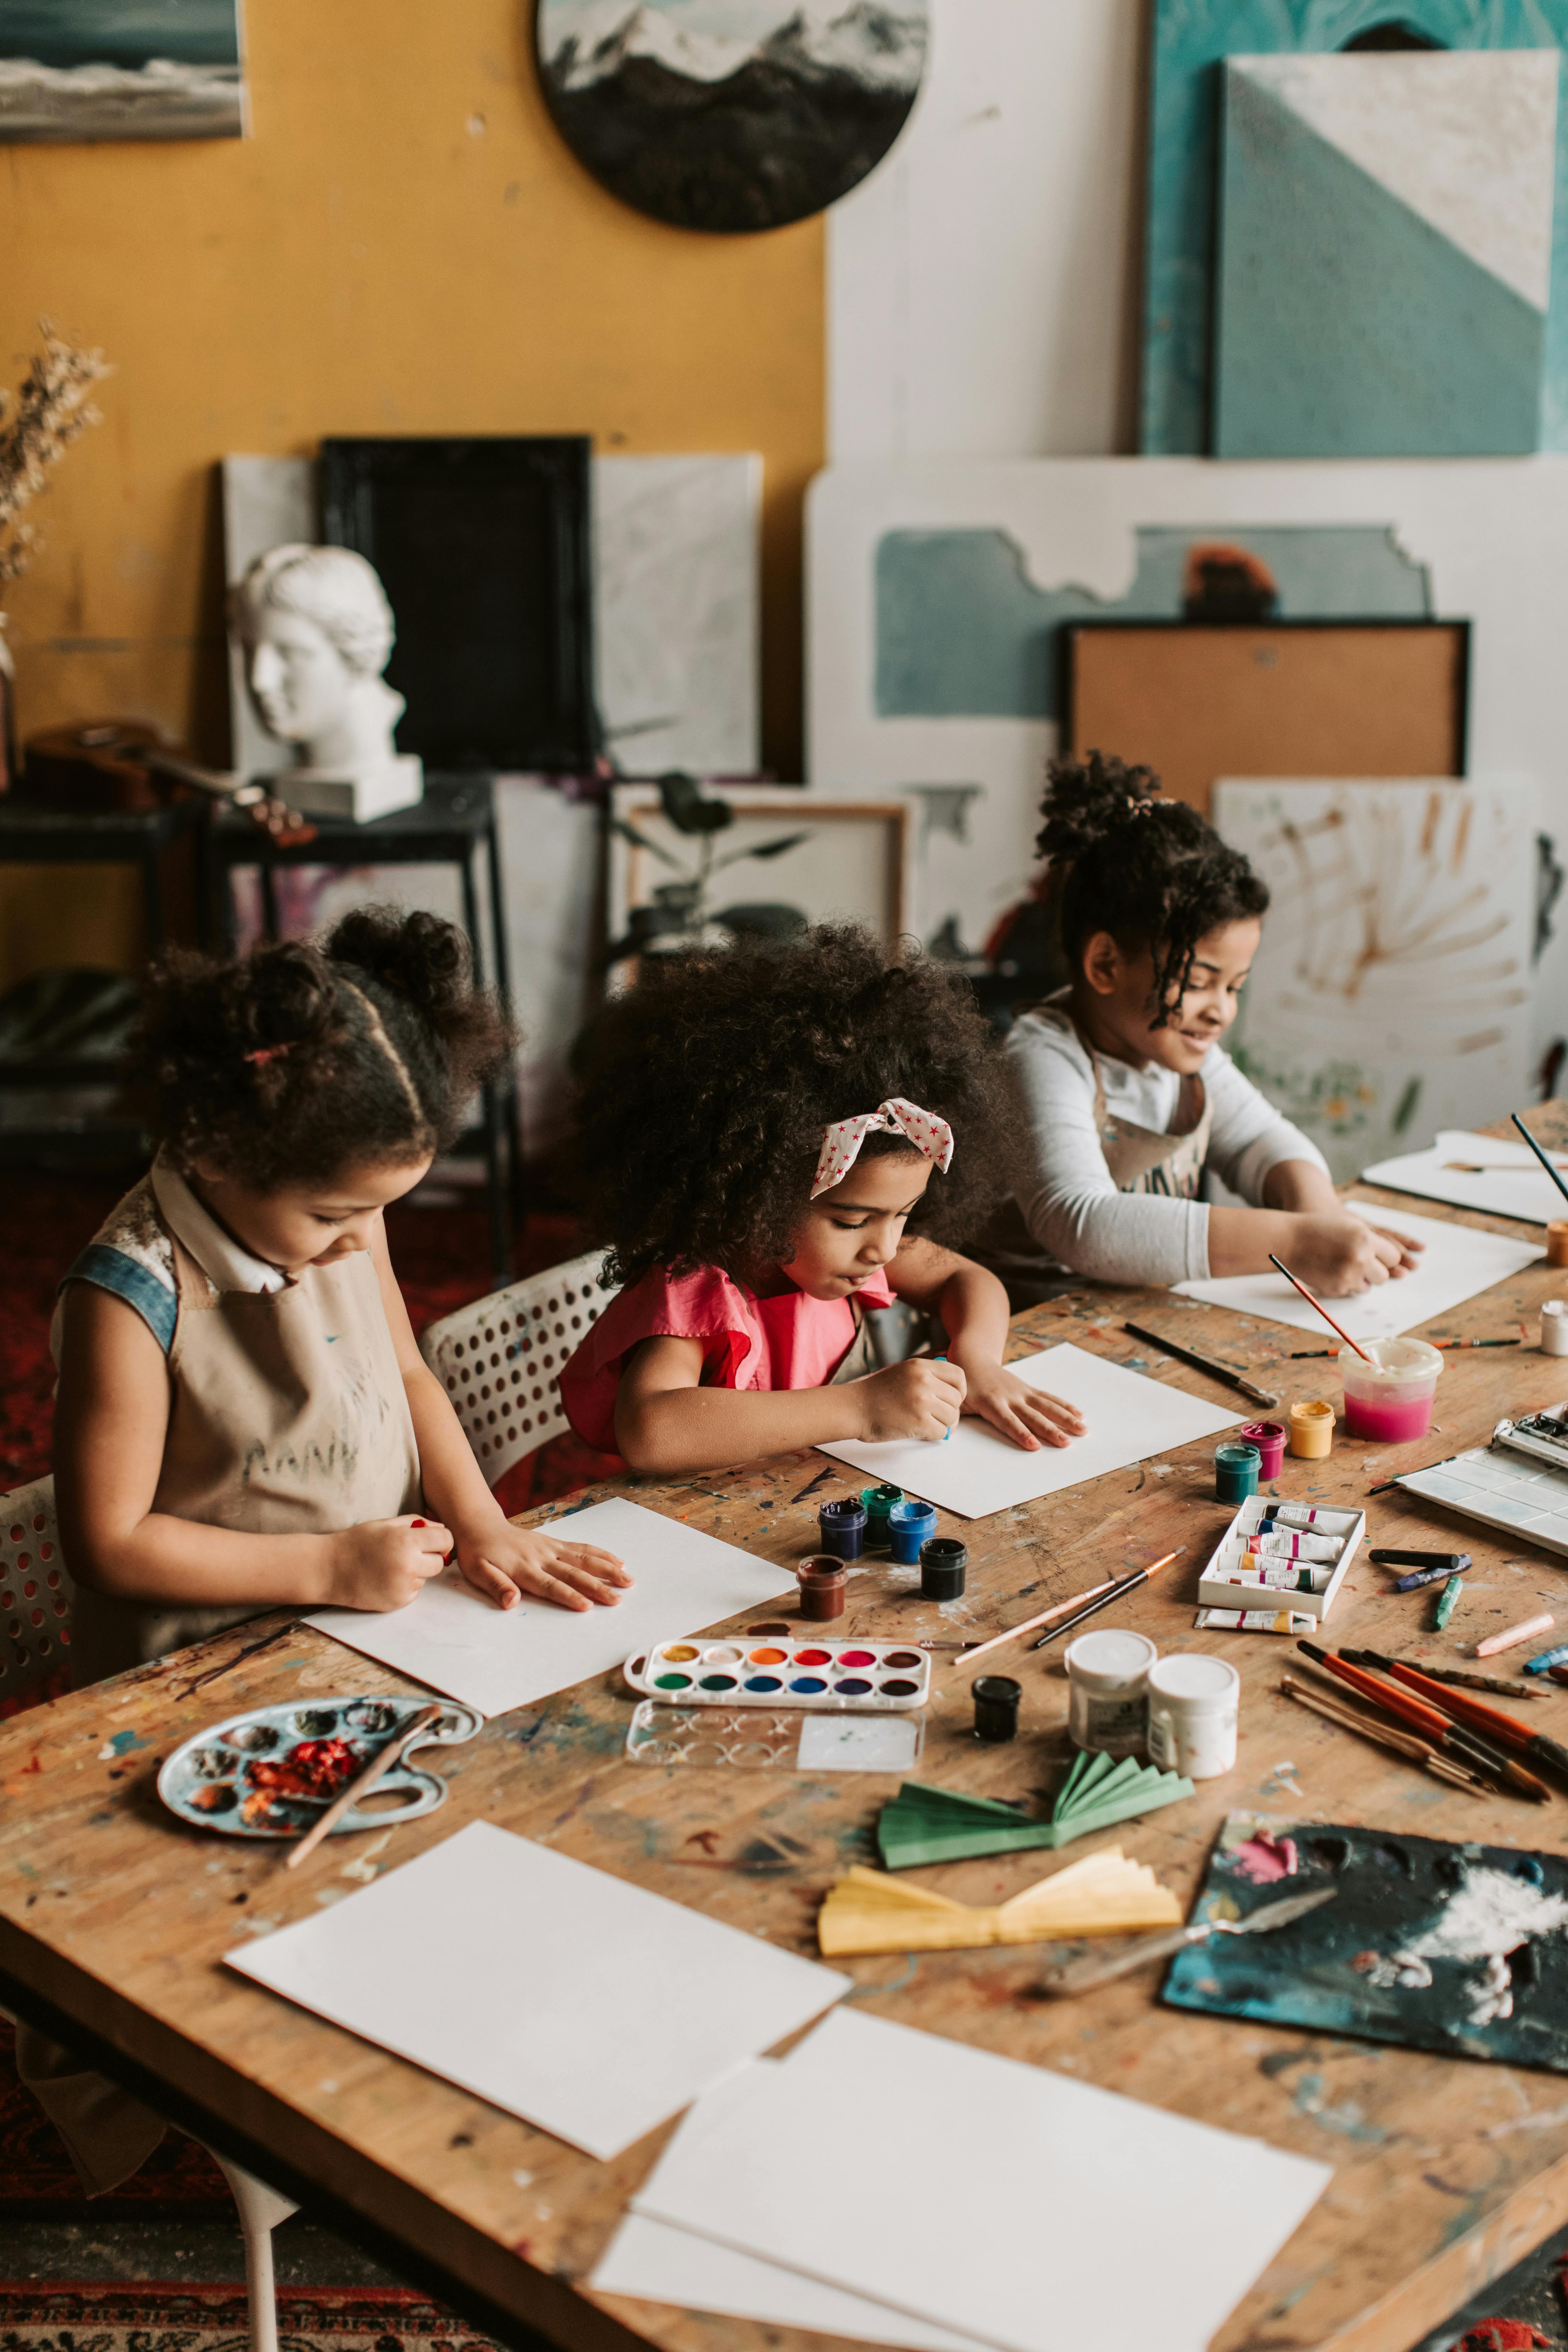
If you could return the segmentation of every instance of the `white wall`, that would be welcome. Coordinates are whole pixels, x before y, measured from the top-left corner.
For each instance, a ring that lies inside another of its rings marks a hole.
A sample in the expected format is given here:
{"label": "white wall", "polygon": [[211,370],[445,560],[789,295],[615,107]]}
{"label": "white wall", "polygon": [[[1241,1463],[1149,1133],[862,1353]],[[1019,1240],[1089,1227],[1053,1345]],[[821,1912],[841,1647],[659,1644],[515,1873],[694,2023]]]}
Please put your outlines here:
{"label": "white wall", "polygon": [[1136,371],[1137,217],[1142,204],[1142,0],[931,0],[933,52],[915,115],[887,163],[828,214],[828,446],[832,457],[1103,456],[1131,448]]}

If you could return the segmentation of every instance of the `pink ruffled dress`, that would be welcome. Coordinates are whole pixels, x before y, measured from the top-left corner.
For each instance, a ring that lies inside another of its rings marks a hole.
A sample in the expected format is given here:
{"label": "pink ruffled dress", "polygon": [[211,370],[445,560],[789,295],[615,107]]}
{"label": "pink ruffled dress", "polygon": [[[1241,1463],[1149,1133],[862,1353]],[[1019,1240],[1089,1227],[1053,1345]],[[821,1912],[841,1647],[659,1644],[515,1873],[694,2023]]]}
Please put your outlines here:
{"label": "pink ruffled dress", "polygon": [[[627,1357],[640,1341],[657,1335],[695,1339],[703,1345],[701,1386],[766,1391],[827,1386],[858,1339],[859,1324],[849,1297],[819,1301],[795,1288],[763,1299],[716,1268],[701,1268],[678,1279],[654,1268],[611,1303],[562,1370],[559,1388],[567,1419],[577,1434],[599,1451],[616,1453],[615,1413],[619,1383]],[[866,1308],[885,1308],[894,1302],[884,1274],[879,1272],[855,1295]]]}

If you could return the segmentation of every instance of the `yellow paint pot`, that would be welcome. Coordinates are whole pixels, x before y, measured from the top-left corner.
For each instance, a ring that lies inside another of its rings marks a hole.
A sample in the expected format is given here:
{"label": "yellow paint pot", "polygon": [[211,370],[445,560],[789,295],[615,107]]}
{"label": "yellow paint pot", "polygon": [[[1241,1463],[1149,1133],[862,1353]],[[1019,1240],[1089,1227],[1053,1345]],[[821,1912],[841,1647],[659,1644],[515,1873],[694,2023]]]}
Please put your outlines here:
{"label": "yellow paint pot", "polygon": [[1332,1404],[1324,1400],[1312,1399],[1291,1405],[1288,1415],[1289,1451],[1293,1456],[1305,1459],[1317,1459],[1328,1456],[1331,1450],[1335,1422],[1335,1412]]}
{"label": "yellow paint pot", "polygon": [[1553,1221],[1548,1223],[1545,1231],[1546,1263],[1553,1267],[1568,1266],[1568,1221]]}

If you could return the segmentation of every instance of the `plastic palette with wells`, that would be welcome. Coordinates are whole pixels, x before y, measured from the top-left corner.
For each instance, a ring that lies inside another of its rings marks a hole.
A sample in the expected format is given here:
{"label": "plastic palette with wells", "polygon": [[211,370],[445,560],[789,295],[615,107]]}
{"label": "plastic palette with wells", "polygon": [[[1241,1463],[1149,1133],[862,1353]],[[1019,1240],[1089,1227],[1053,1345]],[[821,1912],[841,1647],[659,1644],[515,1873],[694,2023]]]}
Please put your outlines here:
{"label": "plastic palette with wells", "polygon": [[918,1715],[789,1712],[661,1705],[643,1699],[635,1710],[625,1749],[631,1761],[651,1765],[719,1769],[902,1774],[911,1768],[924,1750],[925,1719]]}
{"label": "plastic palette with wells", "polygon": [[[342,1742],[353,1761],[343,1779],[352,1778],[430,1701],[427,1696],[351,1695],[269,1706],[237,1715],[195,1734],[168,1758],[158,1775],[157,1792],[169,1810],[191,1824],[251,1839],[296,1839],[312,1826],[342,1781],[316,1797],[279,1793],[256,1774],[257,1765],[283,1765],[299,1748],[330,1740]],[[352,1807],[329,1834],[337,1835],[391,1826],[431,1811],[446,1801],[447,1784],[433,1772],[413,1766],[405,1755],[367,1794],[365,1807]],[[448,1701],[435,1722],[418,1736],[415,1751],[459,1744],[475,1737],[482,1720],[471,1708]]]}
{"label": "plastic palette with wells", "polygon": [[640,1695],[668,1705],[874,1714],[919,1710],[931,1696],[931,1655],[907,1643],[780,1637],[703,1640],[689,1638],[668,1641],[626,1661],[625,1680]]}

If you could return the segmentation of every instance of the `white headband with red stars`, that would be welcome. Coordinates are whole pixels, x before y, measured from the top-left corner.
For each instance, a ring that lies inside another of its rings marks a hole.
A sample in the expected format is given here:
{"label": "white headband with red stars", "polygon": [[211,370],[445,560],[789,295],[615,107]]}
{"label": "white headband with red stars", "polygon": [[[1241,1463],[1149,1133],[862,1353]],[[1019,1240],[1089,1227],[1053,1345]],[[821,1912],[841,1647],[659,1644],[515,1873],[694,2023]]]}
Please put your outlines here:
{"label": "white headband with red stars", "polygon": [[832,1123],[826,1128],[811,1196],[813,1200],[840,1182],[856,1161],[866,1136],[876,1129],[902,1135],[944,1174],[951,1164],[954,1150],[952,1129],[946,1121],[903,1098],[889,1098],[875,1112]]}

